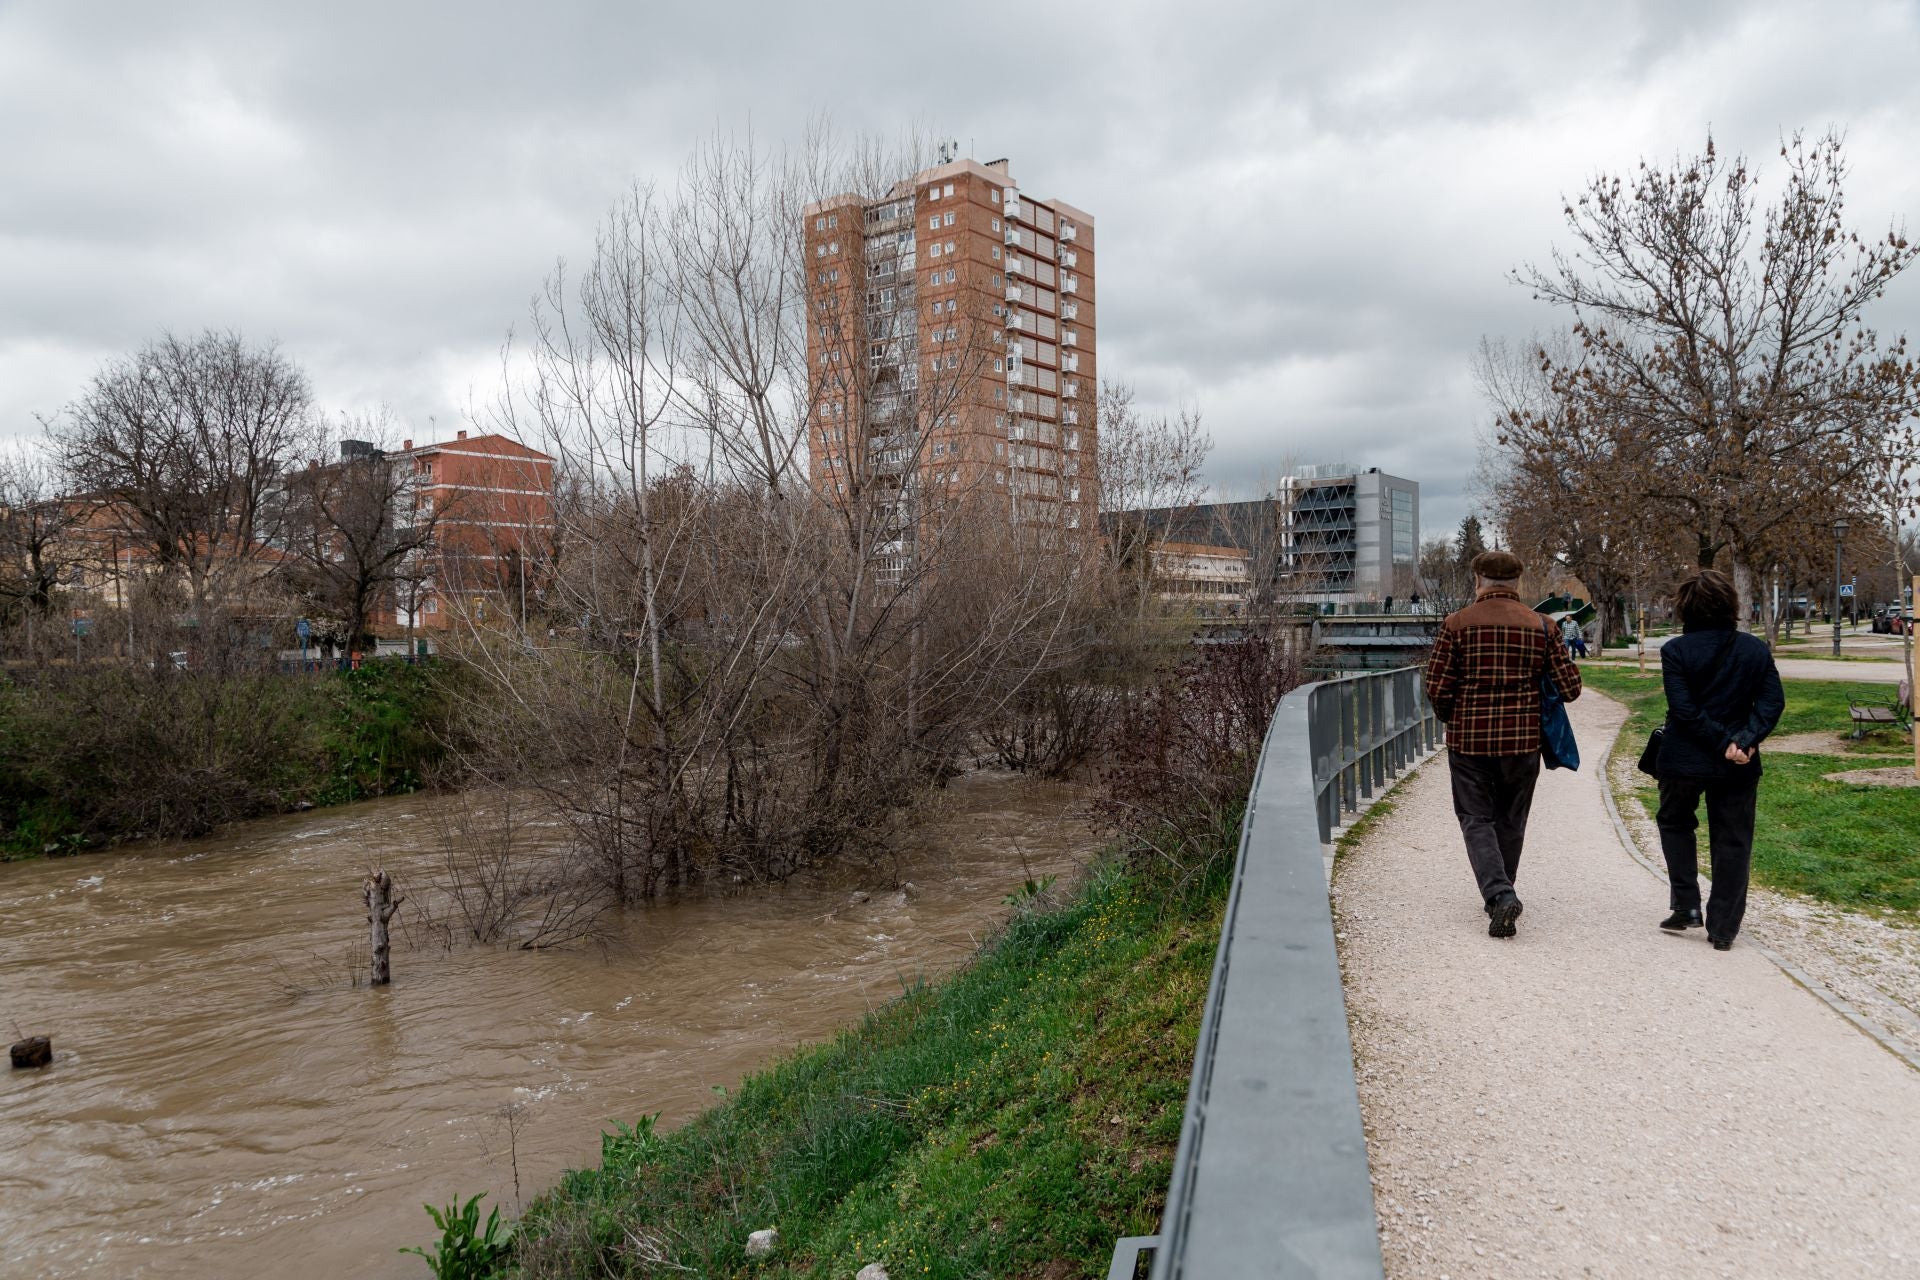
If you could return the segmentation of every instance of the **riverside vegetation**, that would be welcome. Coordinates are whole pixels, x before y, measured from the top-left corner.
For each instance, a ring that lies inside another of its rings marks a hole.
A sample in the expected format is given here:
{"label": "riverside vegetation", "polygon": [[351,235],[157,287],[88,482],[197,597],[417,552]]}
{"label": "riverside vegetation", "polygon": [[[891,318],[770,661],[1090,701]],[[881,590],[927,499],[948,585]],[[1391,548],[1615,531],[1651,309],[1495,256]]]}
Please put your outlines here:
{"label": "riverside vegetation", "polygon": [[45,669],[0,684],[0,858],[76,852],[125,839],[204,836],[224,823],[310,805],[326,805],[417,790],[442,759],[448,690],[458,669],[377,659],[352,670],[294,677],[267,671],[149,671],[122,664]]}
{"label": "riverside vegetation", "polygon": [[[897,1276],[1102,1275],[1115,1238],[1153,1229],[1168,1180],[1243,807],[1271,707],[1302,678],[1294,656],[1262,640],[1210,647],[1180,664],[1122,707],[1108,736],[1103,808],[1119,834],[1108,858],[1064,901],[1031,881],[1009,898],[1013,917],[964,970],[938,983],[918,985],[825,1045],[800,1051],[749,1078],[732,1096],[679,1130],[661,1133],[647,1118],[604,1135],[600,1167],[568,1173],[481,1262],[440,1276],[548,1278],[661,1274],[843,1276],[877,1261]],[[435,1251],[439,1257],[467,1257],[469,1211]],[[780,1236],[772,1255],[749,1258],[748,1235],[773,1226]]]}

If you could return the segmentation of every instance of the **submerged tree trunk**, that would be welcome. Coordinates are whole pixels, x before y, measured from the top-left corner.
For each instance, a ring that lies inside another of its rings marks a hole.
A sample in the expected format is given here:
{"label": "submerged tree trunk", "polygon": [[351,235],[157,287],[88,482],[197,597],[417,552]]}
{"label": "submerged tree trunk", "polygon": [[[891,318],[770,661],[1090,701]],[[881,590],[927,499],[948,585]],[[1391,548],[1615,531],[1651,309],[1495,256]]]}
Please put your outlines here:
{"label": "submerged tree trunk", "polygon": [[374,868],[363,883],[363,898],[367,906],[370,931],[370,986],[388,985],[391,981],[389,921],[405,898],[395,894],[392,878],[384,869]]}

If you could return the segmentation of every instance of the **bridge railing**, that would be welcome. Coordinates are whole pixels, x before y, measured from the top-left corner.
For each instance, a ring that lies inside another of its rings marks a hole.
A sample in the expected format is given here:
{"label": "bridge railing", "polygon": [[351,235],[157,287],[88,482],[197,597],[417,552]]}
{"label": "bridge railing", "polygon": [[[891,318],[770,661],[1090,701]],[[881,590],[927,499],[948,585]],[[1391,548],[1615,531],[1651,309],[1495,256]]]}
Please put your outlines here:
{"label": "bridge railing", "polygon": [[1325,873],[1324,850],[1340,820],[1438,747],[1441,729],[1424,697],[1421,670],[1409,666],[1305,685],[1282,698],[1268,729],[1249,800],[1198,1042],[1184,1121],[1159,1236],[1122,1240],[1112,1262],[1111,1280],[1132,1277],[1140,1255],[1152,1251],[1152,1280],[1238,1280],[1242,1277],[1381,1277],[1383,1268]]}

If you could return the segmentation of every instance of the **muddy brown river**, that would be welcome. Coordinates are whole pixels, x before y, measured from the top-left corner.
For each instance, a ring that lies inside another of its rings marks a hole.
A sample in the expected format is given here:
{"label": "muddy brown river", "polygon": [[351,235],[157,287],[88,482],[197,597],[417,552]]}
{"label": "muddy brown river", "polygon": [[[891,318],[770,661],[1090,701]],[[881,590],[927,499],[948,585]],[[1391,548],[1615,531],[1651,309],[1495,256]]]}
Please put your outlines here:
{"label": "muddy brown river", "polygon": [[986,775],[959,780],[911,840],[898,872],[919,891],[905,900],[893,891],[895,871],[841,872],[729,897],[626,913],[605,943],[547,952],[396,947],[391,988],[349,986],[347,954],[365,939],[360,873],[377,857],[404,888],[426,888],[438,798],[398,798],[246,824],[208,841],[0,867],[0,1029],[54,1037],[54,1065],[0,1076],[0,1276],[420,1278],[426,1264],[395,1252],[432,1234],[421,1204],[484,1191],[510,1214],[567,1168],[596,1160],[601,1129],[648,1113],[683,1121],[775,1053],[828,1036],[918,977],[952,969],[1008,910],[1002,901],[1032,871],[1070,878],[1097,844],[1068,789]]}

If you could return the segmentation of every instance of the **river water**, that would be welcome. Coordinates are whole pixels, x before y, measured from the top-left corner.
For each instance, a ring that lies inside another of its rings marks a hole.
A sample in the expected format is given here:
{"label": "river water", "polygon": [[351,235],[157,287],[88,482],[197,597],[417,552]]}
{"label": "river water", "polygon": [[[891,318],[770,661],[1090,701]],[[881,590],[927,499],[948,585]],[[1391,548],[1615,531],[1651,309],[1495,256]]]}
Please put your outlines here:
{"label": "river water", "polygon": [[250,823],[204,841],[0,867],[0,1030],[52,1035],[56,1056],[50,1069],[0,1076],[0,1276],[257,1277],[292,1280],[425,1275],[424,1263],[395,1251],[433,1234],[421,1204],[484,1191],[510,1214],[567,1168],[596,1160],[600,1130],[650,1112],[683,1121],[773,1054],[832,1034],[918,977],[952,969],[1007,910],[1003,900],[1029,873],[1071,876],[1095,847],[1069,789],[985,774],[954,783],[927,824],[913,830],[898,875],[919,891],[897,894],[894,868],[814,877],[729,897],[627,912],[604,943],[543,952],[396,946],[391,988],[350,986],[348,954],[365,940],[360,874],[376,858],[416,893],[429,883],[439,797],[404,797]]}

